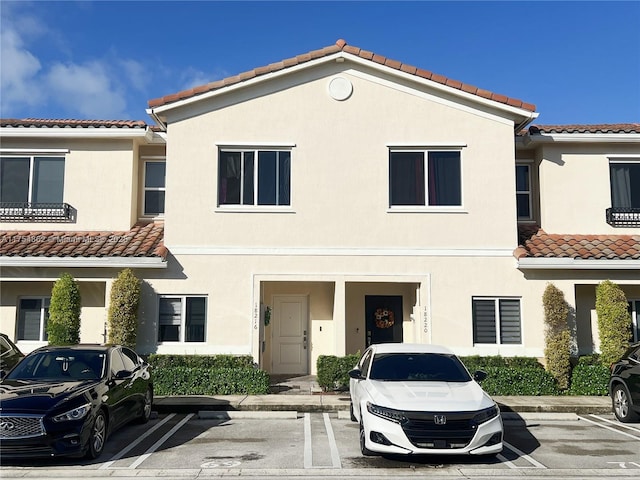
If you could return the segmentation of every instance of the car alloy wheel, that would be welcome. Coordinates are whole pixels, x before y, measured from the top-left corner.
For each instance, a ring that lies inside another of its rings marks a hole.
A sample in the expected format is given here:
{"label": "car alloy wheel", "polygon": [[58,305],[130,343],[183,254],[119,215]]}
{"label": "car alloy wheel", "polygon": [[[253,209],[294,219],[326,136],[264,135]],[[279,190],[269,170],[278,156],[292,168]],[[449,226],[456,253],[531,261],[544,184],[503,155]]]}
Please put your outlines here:
{"label": "car alloy wheel", "polygon": [[107,423],[104,411],[100,410],[95,417],[89,440],[89,447],[87,452],[87,456],[92,459],[98,458],[101,454],[105,446],[107,430]]}
{"label": "car alloy wheel", "polygon": [[366,446],[366,432],[364,428],[363,422],[361,419],[359,432],[360,446],[361,452],[363,456],[370,456],[374,455],[374,452],[370,451]]}
{"label": "car alloy wheel", "polygon": [[630,422],[635,420],[637,416],[631,409],[630,400],[626,390],[623,385],[616,385],[613,390],[612,399],[615,416],[622,422]]}
{"label": "car alloy wheel", "polygon": [[152,393],[151,388],[148,388],[144,396],[141,415],[138,419],[139,423],[147,423],[150,419],[152,407],[152,401],[153,397]]}

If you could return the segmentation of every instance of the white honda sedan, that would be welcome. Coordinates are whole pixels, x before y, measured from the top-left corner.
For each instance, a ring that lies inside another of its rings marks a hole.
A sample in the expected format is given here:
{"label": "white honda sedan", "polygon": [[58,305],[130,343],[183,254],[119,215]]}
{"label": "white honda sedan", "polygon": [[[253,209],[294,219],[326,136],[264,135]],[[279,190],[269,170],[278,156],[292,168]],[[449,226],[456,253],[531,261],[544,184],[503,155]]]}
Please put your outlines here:
{"label": "white honda sedan", "polygon": [[503,425],[498,406],[482,389],[478,383],[486,376],[483,372],[476,372],[472,377],[457,356],[447,348],[433,345],[392,343],[373,345],[366,349],[354,370],[350,371],[351,419],[360,423],[360,447],[363,455],[384,454],[455,454],[494,455],[502,451]]}

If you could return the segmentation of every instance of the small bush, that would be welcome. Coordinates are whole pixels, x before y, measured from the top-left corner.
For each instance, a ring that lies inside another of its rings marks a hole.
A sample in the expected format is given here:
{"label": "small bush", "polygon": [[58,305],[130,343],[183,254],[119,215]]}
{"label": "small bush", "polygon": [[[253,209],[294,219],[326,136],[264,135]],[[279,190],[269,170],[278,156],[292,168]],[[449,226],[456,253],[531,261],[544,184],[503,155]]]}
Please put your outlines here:
{"label": "small bush", "polygon": [[155,395],[259,395],[269,393],[270,383],[269,375],[265,371],[255,368],[212,368],[177,366],[157,368],[153,370],[154,390]]}
{"label": "small bush", "polygon": [[545,347],[544,352],[546,363],[546,369],[553,375],[557,382],[560,389],[564,390],[568,389],[571,372],[570,351],[570,344],[571,340],[568,325],[568,321],[569,307],[561,290],[550,283],[546,287],[543,297],[545,332]]}
{"label": "small bush", "polygon": [[48,344],[52,345],[71,345],[80,343],[80,329],[81,297],[78,284],[71,275],[67,273],[63,273],[57,281],[53,285],[49,310],[49,317],[47,323]]}
{"label": "small bush", "polygon": [[134,274],[131,269],[124,269],[119,274],[117,278],[112,284],[110,296],[110,303],[108,313],[108,343],[124,345],[134,349],[136,345],[138,321],[138,309],[140,301],[141,282]]}
{"label": "small bush", "polygon": [[522,368],[508,367],[499,367],[491,366],[483,369],[488,375],[486,379],[482,382],[482,388],[490,395],[530,395],[534,396],[549,395],[557,395],[559,392],[555,379],[551,374],[542,368],[536,367],[526,367]]}
{"label": "small bush", "polygon": [[624,353],[629,344],[629,340],[631,337],[631,317],[628,310],[628,303],[625,295],[621,288],[607,279],[596,287],[596,308],[598,319],[598,325],[600,342],[601,358],[603,364],[608,365],[618,360]]}
{"label": "small bush", "polygon": [[573,370],[571,380],[571,385],[568,394],[573,395],[592,395],[603,396],[608,394],[607,387],[610,376],[610,372],[608,368],[600,363],[597,356],[589,356],[585,357],[581,357]]}
{"label": "small bush", "polygon": [[518,357],[486,356],[484,357],[475,355],[477,356],[471,356],[459,357],[469,371],[473,373],[478,370],[486,371],[487,368],[494,367],[530,368],[534,368],[543,369],[543,367],[535,357]]}
{"label": "small bush", "polygon": [[323,391],[342,390],[348,389],[349,385],[349,379],[348,372],[356,366],[360,357],[360,353],[356,353],[341,357],[325,355],[319,356],[317,362],[317,382]]}

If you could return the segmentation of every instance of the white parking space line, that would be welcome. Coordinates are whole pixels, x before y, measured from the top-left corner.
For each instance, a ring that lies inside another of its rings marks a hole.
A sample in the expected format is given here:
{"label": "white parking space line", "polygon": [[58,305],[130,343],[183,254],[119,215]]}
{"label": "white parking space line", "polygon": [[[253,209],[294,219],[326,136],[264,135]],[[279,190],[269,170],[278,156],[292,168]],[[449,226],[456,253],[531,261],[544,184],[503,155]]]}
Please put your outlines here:
{"label": "white parking space line", "polygon": [[630,425],[622,423],[621,422],[608,419],[595,414],[592,414],[588,415],[592,418],[595,418],[607,423],[614,425],[618,427],[623,428],[640,433],[640,428]]}
{"label": "white parking space line", "polygon": [[342,467],[338,450],[330,420],[328,413],[323,413],[325,427],[328,438],[332,461],[333,468],[341,469]]}
{"label": "white parking space line", "polygon": [[312,468],[312,456],[311,433],[311,422],[310,413],[305,413],[304,416],[304,468],[307,469]]}
{"label": "white parking space line", "polygon": [[516,447],[508,443],[503,441],[503,445],[515,453],[520,457],[524,459],[530,463],[534,467],[519,467],[514,464],[501,455],[498,455],[499,459],[505,463],[508,467],[512,469],[533,468],[542,469],[546,469],[547,467],[533,458]]}
{"label": "white parking space line", "polygon": [[107,462],[102,465],[99,469],[106,469],[110,468],[112,464],[116,461],[120,459],[137,445],[172,418],[176,415],[172,413],[144,433],[133,442],[116,454]]}
{"label": "white parking space line", "polygon": [[129,469],[135,469],[141,464],[154,452],[163,444],[178,430],[188,421],[195,415],[194,413],[188,415],[176,425],[152,446],[148,450],[129,466]]}
{"label": "white parking space line", "polygon": [[628,437],[638,441],[640,441],[640,437],[620,430],[589,419],[581,416],[580,419],[597,426]]}

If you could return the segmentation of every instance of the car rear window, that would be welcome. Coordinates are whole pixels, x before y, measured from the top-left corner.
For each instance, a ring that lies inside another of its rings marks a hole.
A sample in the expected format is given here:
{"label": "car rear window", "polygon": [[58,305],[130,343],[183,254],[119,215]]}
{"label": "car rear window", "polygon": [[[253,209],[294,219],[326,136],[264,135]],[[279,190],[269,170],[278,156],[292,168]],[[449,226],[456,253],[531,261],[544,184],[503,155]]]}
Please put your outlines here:
{"label": "car rear window", "polygon": [[430,353],[385,353],[375,355],[373,361],[369,378],[373,380],[400,381],[428,381],[451,382],[467,382],[471,380],[468,372],[458,358],[453,355]]}

